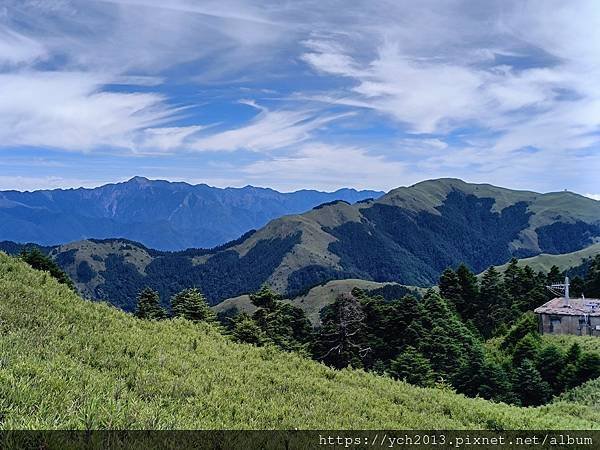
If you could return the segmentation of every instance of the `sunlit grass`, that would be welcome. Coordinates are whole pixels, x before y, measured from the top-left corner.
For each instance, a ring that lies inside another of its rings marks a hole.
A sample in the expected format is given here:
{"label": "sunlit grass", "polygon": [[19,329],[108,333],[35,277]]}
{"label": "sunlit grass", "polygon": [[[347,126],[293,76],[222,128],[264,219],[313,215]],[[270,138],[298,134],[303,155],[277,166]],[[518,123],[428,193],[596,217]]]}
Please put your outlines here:
{"label": "sunlit grass", "polygon": [[537,408],[519,408],[461,396],[444,390],[423,389],[355,370],[336,371],[294,354],[285,354],[273,348],[258,348],[232,342],[212,326],[193,324],[184,320],[157,322],[141,321],[110,306],[85,301],[43,273],[34,271],[16,259],[0,254],[0,428],[53,429],[132,429],[280,429],[389,428],[451,429],[456,428],[536,429],[557,428],[600,428],[600,412],[592,407],[563,402]]}

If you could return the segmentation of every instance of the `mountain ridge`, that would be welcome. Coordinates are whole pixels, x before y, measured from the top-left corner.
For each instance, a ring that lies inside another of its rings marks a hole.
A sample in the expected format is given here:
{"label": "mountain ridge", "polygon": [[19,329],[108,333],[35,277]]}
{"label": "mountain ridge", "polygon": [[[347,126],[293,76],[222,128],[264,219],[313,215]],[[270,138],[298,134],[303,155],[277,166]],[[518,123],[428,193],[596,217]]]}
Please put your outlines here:
{"label": "mountain ridge", "polygon": [[98,239],[119,237],[132,240],[160,250],[180,250],[193,247],[201,248],[214,247],[237,238],[249,230],[262,227],[271,220],[282,215],[306,211],[320,204],[336,200],[353,202],[380,195],[384,192],[346,188],[331,192],[306,190],[284,193],[268,188],[249,186],[241,188],[217,188],[206,185],[134,177],[125,182],[108,184],[94,188],[60,189],[32,191],[0,191],[0,239],[18,242],[35,242],[41,245],[56,245],[92,238]]}
{"label": "mountain ridge", "polygon": [[[255,291],[264,283],[292,298],[310,288],[334,279],[359,279],[424,287],[434,285],[443,269],[465,263],[476,273],[505,263],[513,257],[524,258],[544,253],[559,254],[578,251],[600,241],[600,202],[570,193],[541,194],[527,191],[514,191],[489,185],[475,185],[456,180],[443,179],[424,182],[412,187],[395,190],[378,200],[367,200],[351,205],[343,201],[328,202],[303,213],[284,216],[273,220],[263,227],[223,246],[211,250],[195,249],[173,252],[161,252],[126,241],[110,241],[86,240],[46,249],[69,274],[85,297],[108,300],[126,310],[133,310],[136,294],[147,285],[159,291],[164,301],[179,290],[192,286],[200,288],[212,304]],[[19,246],[3,243],[0,247],[15,253]]]}

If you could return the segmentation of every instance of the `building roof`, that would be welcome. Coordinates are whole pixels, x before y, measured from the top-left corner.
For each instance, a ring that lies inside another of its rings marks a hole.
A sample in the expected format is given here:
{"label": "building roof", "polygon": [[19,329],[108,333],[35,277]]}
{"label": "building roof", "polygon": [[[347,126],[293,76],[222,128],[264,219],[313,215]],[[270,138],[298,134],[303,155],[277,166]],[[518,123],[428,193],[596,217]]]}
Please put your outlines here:
{"label": "building roof", "polygon": [[569,315],[581,316],[586,314],[590,316],[600,316],[600,299],[590,298],[570,298],[568,307],[566,306],[564,297],[559,297],[551,300],[534,310],[535,313],[542,314]]}

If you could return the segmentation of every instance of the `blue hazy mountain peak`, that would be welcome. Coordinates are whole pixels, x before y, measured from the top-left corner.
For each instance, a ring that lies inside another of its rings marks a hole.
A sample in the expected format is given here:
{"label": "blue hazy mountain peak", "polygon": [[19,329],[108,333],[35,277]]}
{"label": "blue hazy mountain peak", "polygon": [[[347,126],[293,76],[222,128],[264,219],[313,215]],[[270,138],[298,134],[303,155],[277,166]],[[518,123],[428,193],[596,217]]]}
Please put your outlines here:
{"label": "blue hazy mountain peak", "polygon": [[378,191],[360,191],[346,188],[331,192],[308,190],[284,193],[268,188],[252,186],[237,188],[218,188],[203,184],[193,184],[163,180],[151,180],[145,177],[136,176],[124,182],[108,184],[94,188],[40,190],[31,192],[0,191],[0,240],[37,243],[43,245],[52,245],[90,238],[127,238],[160,250],[178,250],[191,247],[213,247],[234,239],[252,229],[260,228],[272,219],[285,215],[304,212],[320,204],[336,200],[343,200],[351,203],[385,194]]}

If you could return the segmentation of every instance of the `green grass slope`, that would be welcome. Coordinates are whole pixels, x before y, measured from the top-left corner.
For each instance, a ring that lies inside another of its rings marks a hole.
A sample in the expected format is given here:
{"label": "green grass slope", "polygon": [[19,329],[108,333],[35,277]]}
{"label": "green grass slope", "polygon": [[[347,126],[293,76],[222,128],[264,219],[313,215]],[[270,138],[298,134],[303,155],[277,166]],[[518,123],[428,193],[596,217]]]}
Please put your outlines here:
{"label": "green grass slope", "polygon": [[544,343],[553,344],[561,348],[565,351],[573,344],[576,343],[580,346],[583,351],[600,355],[600,339],[595,336],[558,335],[545,334],[541,336]]}
{"label": "green grass slope", "polygon": [[566,392],[556,399],[557,402],[565,402],[576,403],[580,405],[585,405],[598,411],[600,411],[600,378],[596,378],[585,383],[584,384]]}
{"label": "green grass slope", "polygon": [[408,428],[431,429],[475,428],[530,429],[587,429],[600,427],[600,412],[587,406],[560,402],[545,407],[525,409],[465,397],[441,390],[416,388],[403,383],[353,370],[336,371],[294,354],[284,354],[272,348],[258,348],[231,342],[211,326],[199,326],[182,320],[158,322],[140,321],[110,306],[85,301],[43,273],[31,270],[23,263],[0,253],[0,429],[88,429],[103,428],[166,429],[261,429]]}
{"label": "green grass slope", "polygon": [[[302,309],[313,324],[320,324],[320,311],[326,306],[334,302],[338,295],[351,292],[354,287],[366,290],[371,290],[383,287],[387,285],[395,285],[398,283],[384,283],[367,280],[355,279],[343,279],[341,280],[333,280],[323,284],[311,288],[307,293],[286,301]],[[251,303],[249,295],[243,295],[228,299],[212,307],[216,313],[222,313],[232,309],[236,309],[238,313],[245,313],[252,314],[258,309]],[[412,286],[404,286],[408,289],[414,290],[424,293],[425,289]]]}
{"label": "green grass slope", "polygon": [[[581,250],[569,253],[561,254],[541,254],[533,257],[520,259],[518,263],[519,266],[529,265],[534,271],[542,271],[546,273],[549,272],[551,267],[555,265],[562,271],[579,266],[587,259],[595,256],[600,253],[600,243],[596,243]],[[496,268],[502,272],[507,268],[508,264],[504,264]]]}

